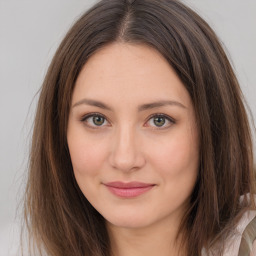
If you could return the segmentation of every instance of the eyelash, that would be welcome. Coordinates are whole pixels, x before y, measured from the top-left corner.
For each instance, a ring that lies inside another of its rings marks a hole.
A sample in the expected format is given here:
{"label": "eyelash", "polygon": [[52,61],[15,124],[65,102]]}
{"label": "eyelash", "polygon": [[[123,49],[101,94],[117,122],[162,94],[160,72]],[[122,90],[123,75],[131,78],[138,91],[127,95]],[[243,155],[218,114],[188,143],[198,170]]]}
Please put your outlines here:
{"label": "eyelash", "polygon": [[[149,118],[148,118],[146,123],[148,123],[151,119],[156,118],[164,118],[165,120],[165,122],[163,126],[159,127],[155,126],[154,129],[166,129],[170,127],[172,125],[176,123],[176,121],[172,118],[169,116],[165,114],[160,113],[157,113],[150,115]],[[166,121],[170,123],[166,125]]]}
{"label": "eyelash", "polygon": [[104,123],[106,121],[108,122],[106,117],[103,115],[99,113],[91,113],[87,114],[81,118],[81,122],[85,123],[87,127],[88,126],[89,128],[96,129],[102,127],[100,126],[95,125],[95,126],[88,124],[88,119],[92,117],[100,117],[104,119]]}
{"label": "eyelash", "polygon": [[[107,119],[104,115],[103,115],[99,113],[89,113],[82,117],[80,121],[86,124],[89,128],[96,129],[101,128],[99,127],[105,126],[104,123],[109,121]],[[154,125],[153,129],[165,129],[170,127],[171,125],[176,123],[176,121],[172,118],[169,116],[165,114],[160,113],[157,113],[150,115],[147,120],[146,123],[147,124],[151,119],[156,118],[164,118],[165,122],[164,125],[159,127],[155,126]],[[104,119],[104,121],[103,125],[98,125],[100,126],[94,125],[96,124],[92,125],[88,124],[88,118],[99,117]],[[166,121],[170,123],[167,125],[166,126]],[[151,125],[146,125],[146,127],[150,126]]]}

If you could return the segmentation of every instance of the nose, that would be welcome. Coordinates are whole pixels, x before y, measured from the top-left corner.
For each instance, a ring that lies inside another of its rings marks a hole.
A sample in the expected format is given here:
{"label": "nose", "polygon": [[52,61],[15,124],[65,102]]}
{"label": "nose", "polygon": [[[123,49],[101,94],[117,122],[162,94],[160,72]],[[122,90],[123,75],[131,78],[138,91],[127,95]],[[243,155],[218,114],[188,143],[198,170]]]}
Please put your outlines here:
{"label": "nose", "polygon": [[113,168],[124,172],[128,172],[140,169],[145,165],[145,157],[143,156],[142,147],[138,139],[138,135],[135,130],[130,127],[121,127],[116,133],[112,141],[112,145],[110,157],[110,163]]}

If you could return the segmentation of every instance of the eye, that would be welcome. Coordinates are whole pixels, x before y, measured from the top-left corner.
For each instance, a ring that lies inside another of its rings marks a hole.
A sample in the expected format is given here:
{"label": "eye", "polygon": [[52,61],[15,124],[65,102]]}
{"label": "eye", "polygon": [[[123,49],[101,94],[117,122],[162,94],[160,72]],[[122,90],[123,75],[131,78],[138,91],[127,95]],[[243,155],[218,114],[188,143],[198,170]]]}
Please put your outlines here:
{"label": "eye", "polygon": [[150,118],[147,122],[147,126],[150,126],[156,128],[167,128],[176,122],[170,117],[166,115],[162,114],[154,114],[154,115],[150,117]]}
{"label": "eye", "polygon": [[88,114],[84,116],[84,117],[80,120],[88,126],[94,128],[100,127],[108,125],[108,123],[106,119],[103,115],[96,113],[94,114]]}

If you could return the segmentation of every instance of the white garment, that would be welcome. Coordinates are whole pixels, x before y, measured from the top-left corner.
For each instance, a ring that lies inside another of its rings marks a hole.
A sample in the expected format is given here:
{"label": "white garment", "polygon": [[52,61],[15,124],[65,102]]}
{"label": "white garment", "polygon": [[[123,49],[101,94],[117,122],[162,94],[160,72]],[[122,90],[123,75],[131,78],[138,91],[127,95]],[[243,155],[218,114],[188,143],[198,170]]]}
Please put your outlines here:
{"label": "white garment", "polygon": [[[223,256],[239,256],[239,250],[243,233],[246,228],[250,223],[256,216],[256,211],[246,211],[240,220],[234,231],[234,234],[226,241]],[[217,251],[218,251],[217,245],[216,248],[211,250],[210,255],[205,254],[207,253],[203,249],[202,255],[205,256],[219,256]],[[256,256],[256,240],[254,240],[253,243],[252,250],[248,256]]]}
{"label": "white garment", "polygon": [[[254,219],[256,215],[256,211],[248,211],[243,215],[236,228],[233,236],[228,240],[226,246],[225,244],[225,248],[223,256],[238,256],[240,246],[241,242],[242,235],[244,231],[250,222]],[[256,245],[256,241],[254,241],[253,244],[253,251],[252,251],[250,256],[256,256],[256,250],[255,252]]]}
{"label": "white garment", "polygon": [[255,256],[256,254],[256,241],[254,241],[252,251],[250,256]]}

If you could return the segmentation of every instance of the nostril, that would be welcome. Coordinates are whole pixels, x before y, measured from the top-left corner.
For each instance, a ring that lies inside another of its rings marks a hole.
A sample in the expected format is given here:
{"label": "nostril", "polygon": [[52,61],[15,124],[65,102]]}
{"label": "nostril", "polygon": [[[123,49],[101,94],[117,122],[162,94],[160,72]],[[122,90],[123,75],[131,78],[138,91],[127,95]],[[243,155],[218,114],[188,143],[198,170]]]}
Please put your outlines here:
{"label": "nostril", "polygon": [[112,142],[112,146],[110,156],[110,163],[112,167],[118,170],[123,171],[132,171],[137,170],[143,166],[145,162],[141,148],[141,145],[137,142],[139,141],[137,136],[136,131],[132,126],[127,124],[124,125],[117,130]]}
{"label": "nostril", "polygon": [[142,153],[138,149],[130,147],[131,148],[126,148],[122,147],[124,148],[119,148],[111,152],[110,159],[110,163],[112,167],[118,170],[123,171],[132,171],[140,169],[144,164],[145,160]]}

